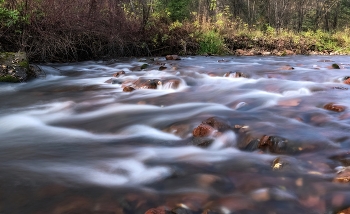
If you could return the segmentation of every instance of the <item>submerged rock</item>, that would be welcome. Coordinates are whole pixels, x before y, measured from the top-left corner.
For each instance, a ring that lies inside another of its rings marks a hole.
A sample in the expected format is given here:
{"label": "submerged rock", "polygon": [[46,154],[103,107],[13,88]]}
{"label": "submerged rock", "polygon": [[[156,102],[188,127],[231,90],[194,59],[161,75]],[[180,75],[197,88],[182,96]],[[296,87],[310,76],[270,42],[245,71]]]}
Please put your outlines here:
{"label": "submerged rock", "polygon": [[164,58],[166,58],[166,60],[181,60],[181,58],[177,55],[168,55]]}
{"label": "submerged rock", "polygon": [[335,69],[340,69],[340,66],[339,65],[334,63],[333,65],[332,63],[332,68]]}
{"label": "submerged rock", "polygon": [[141,66],[141,70],[146,69],[149,65],[148,64],[144,64]]}
{"label": "submerged rock", "polygon": [[237,78],[242,77],[246,78],[247,76],[241,72],[230,72],[232,71],[225,73],[224,76],[225,77]]}
{"label": "submerged rock", "polygon": [[344,170],[339,171],[335,178],[334,177],[333,182],[344,183],[349,183],[350,181],[350,169],[347,167],[343,169]]}
{"label": "submerged rock", "polygon": [[131,92],[135,90],[136,89],[130,86],[127,86],[123,88],[123,92]]}
{"label": "submerged rock", "polygon": [[125,74],[126,73],[122,70],[123,71],[119,71],[113,74],[113,77],[120,77],[120,76]]}
{"label": "submerged rock", "polygon": [[130,86],[134,89],[176,89],[180,86],[181,82],[181,79],[175,78],[169,78],[155,79],[151,79],[142,77],[135,80],[137,81],[128,79],[123,82],[119,82],[118,79],[114,79],[108,80],[104,83],[110,83],[114,84],[116,83],[121,84],[124,89],[126,86]]}
{"label": "submerged rock", "polygon": [[341,112],[345,111],[346,107],[344,106],[332,103],[329,103],[325,105],[324,108],[324,109],[336,112]]}
{"label": "submerged rock", "polygon": [[288,144],[288,140],[277,136],[266,136],[266,135],[259,139],[258,148],[264,151],[268,150],[269,151],[273,153],[282,153],[286,151],[287,149]]}
{"label": "submerged rock", "polygon": [[197,146],[206,147],[210,145],[214,140],[214,138],[220,135],[221,135],[221,133],[231,129],[231,126],[224,120],[220,118],[216,117],[211,117],[204,121],[198,126],[194,129],[192,134],[193,134],[192,144]]}
{"label": "submerged rock", "polygon": [[211,126],[207,124],[201,124],[193,130],[193,136],[196,137],[206,137],[211,135],[215,133],[216,130]]}
{"label": "submerged rock", "polygon": [[294,149],[289,144],[288,140],[278,136],[272,136],[264,135],[261,137],[253,133],[248,126],[243,126],[238,129],[238,140],[237,145],[239,149],[247,151],[252,151],[259,150],[278,154],[285,153],[289,151],[294,151]]}
{"label": "submerged rock", "polygon": [[157,208],[152,208],[146,211],[145,214],[164,214],[168,213],[163,207],[159,207]]}
{"label": "submerged rock", "polygon": [[348,84],[350,84],[350,77],[348,76],[347,76],[343,78],[343,83]]}
{"label": "submerged rock", "polygon": [[135,87],[139,89],[157,89],[158,85],[161,85],[161,81],[157,79],[144,79],[140,78],[135,82],[134,83]]}
{"label": "submerged rock", "polygon": [[167,69],[167,67],[165,66],[160,66],[159,68],[159,72],[160,71]]}

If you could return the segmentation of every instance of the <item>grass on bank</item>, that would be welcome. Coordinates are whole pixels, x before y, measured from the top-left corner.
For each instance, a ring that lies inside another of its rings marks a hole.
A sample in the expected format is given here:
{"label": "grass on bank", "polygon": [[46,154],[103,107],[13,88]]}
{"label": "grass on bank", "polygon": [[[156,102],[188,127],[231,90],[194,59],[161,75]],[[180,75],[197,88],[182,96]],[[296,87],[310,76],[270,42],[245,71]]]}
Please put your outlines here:
{"label": "grass on bank", "polygon": [[276,51],[283,52],[287,50],[293,51],[296,54],[308,54],[312,53],[321,54],[327,54],[331,53],[336,54],[350,54],[350,29],[347,28],[342,31],[334,32],[325,32],[321,30],[313,31],[312,30],[301,32],[297,32],[284,29],[278,30],[268,25],[260,27],[253,26],[249,28],[247,24],[240,22],[219,21],[212,23],[206,23],[199,25],[195,23],[192,29],[196,29],[196,34],[199,47],[196,53],[199,54],[209,53],[214,54],[231,54],[237,49],[243,49],[248,50],[252,49],[271,52]]}

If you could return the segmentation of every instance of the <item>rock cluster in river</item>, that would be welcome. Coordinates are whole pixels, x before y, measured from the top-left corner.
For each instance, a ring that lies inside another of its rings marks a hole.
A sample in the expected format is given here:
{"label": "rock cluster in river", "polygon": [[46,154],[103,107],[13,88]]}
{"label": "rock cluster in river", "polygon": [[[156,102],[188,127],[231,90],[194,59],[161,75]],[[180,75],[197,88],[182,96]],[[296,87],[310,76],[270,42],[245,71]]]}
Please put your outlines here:
{"label": "rock cluster in river", "polygon": [[[122,70],[113,74],[113,78],[106,80],[105,83],[114,84],[120,84],[123,89],[124,92],[131,92],[138,89],[158,89],[164,87],[168,89],[176,89],[180,86],[181,82],[182,81],[178,78],[174,77],[163,77],[155,79],[156,78],[140,77],[138,79],[130,78],[121,78],[124,76],[128,76],[128,73]],[[163,70],[167,68],[165,66]]]}
{"label": "rock cluster in river", "polygon": [[192,133],[193,137],[191,143],[196,146],[205,147],[209,146],[214,140],[225,132],[229,130],[233,131],[237,134],[238,138],[237,147],[242,150],[246,150],[250,151],[259,150],[278,154],[287,152],[294,151],[290,146],[290,142],[286,139],[282,137],[269,135],[262,135],[253,134],[248,126],[237,125],[231,126],[228,122],[221,118],[215,117],[210,117],[194,128]]}

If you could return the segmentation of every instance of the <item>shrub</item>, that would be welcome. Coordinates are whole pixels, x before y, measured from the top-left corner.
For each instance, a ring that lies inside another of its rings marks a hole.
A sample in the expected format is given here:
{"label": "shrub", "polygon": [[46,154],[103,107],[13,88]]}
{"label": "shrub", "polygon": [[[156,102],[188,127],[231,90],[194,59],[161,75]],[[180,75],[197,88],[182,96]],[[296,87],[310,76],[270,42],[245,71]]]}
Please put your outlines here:
{"label": "shrub", "polygon": [[200,47],[199,52],[201,54],[207,53],[216,54],[223,54],[225,50],[224,40],[219,33],[212,30],[205,32],[200,36],[199,41],[200,39],[199,44]]}

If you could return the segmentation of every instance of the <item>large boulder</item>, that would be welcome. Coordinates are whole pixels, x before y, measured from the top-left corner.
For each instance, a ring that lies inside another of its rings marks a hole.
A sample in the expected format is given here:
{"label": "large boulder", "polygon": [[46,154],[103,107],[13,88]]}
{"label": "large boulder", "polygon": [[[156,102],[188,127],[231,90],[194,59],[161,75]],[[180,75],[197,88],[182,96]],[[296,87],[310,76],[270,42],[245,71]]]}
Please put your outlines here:
{"label": "large boulder", "polygon": [[28,60],[25,52],[2,52],[4,53],[0,53],[0,82],[22,82],[34,76],[31,72],[31,69],[30,69]]}

